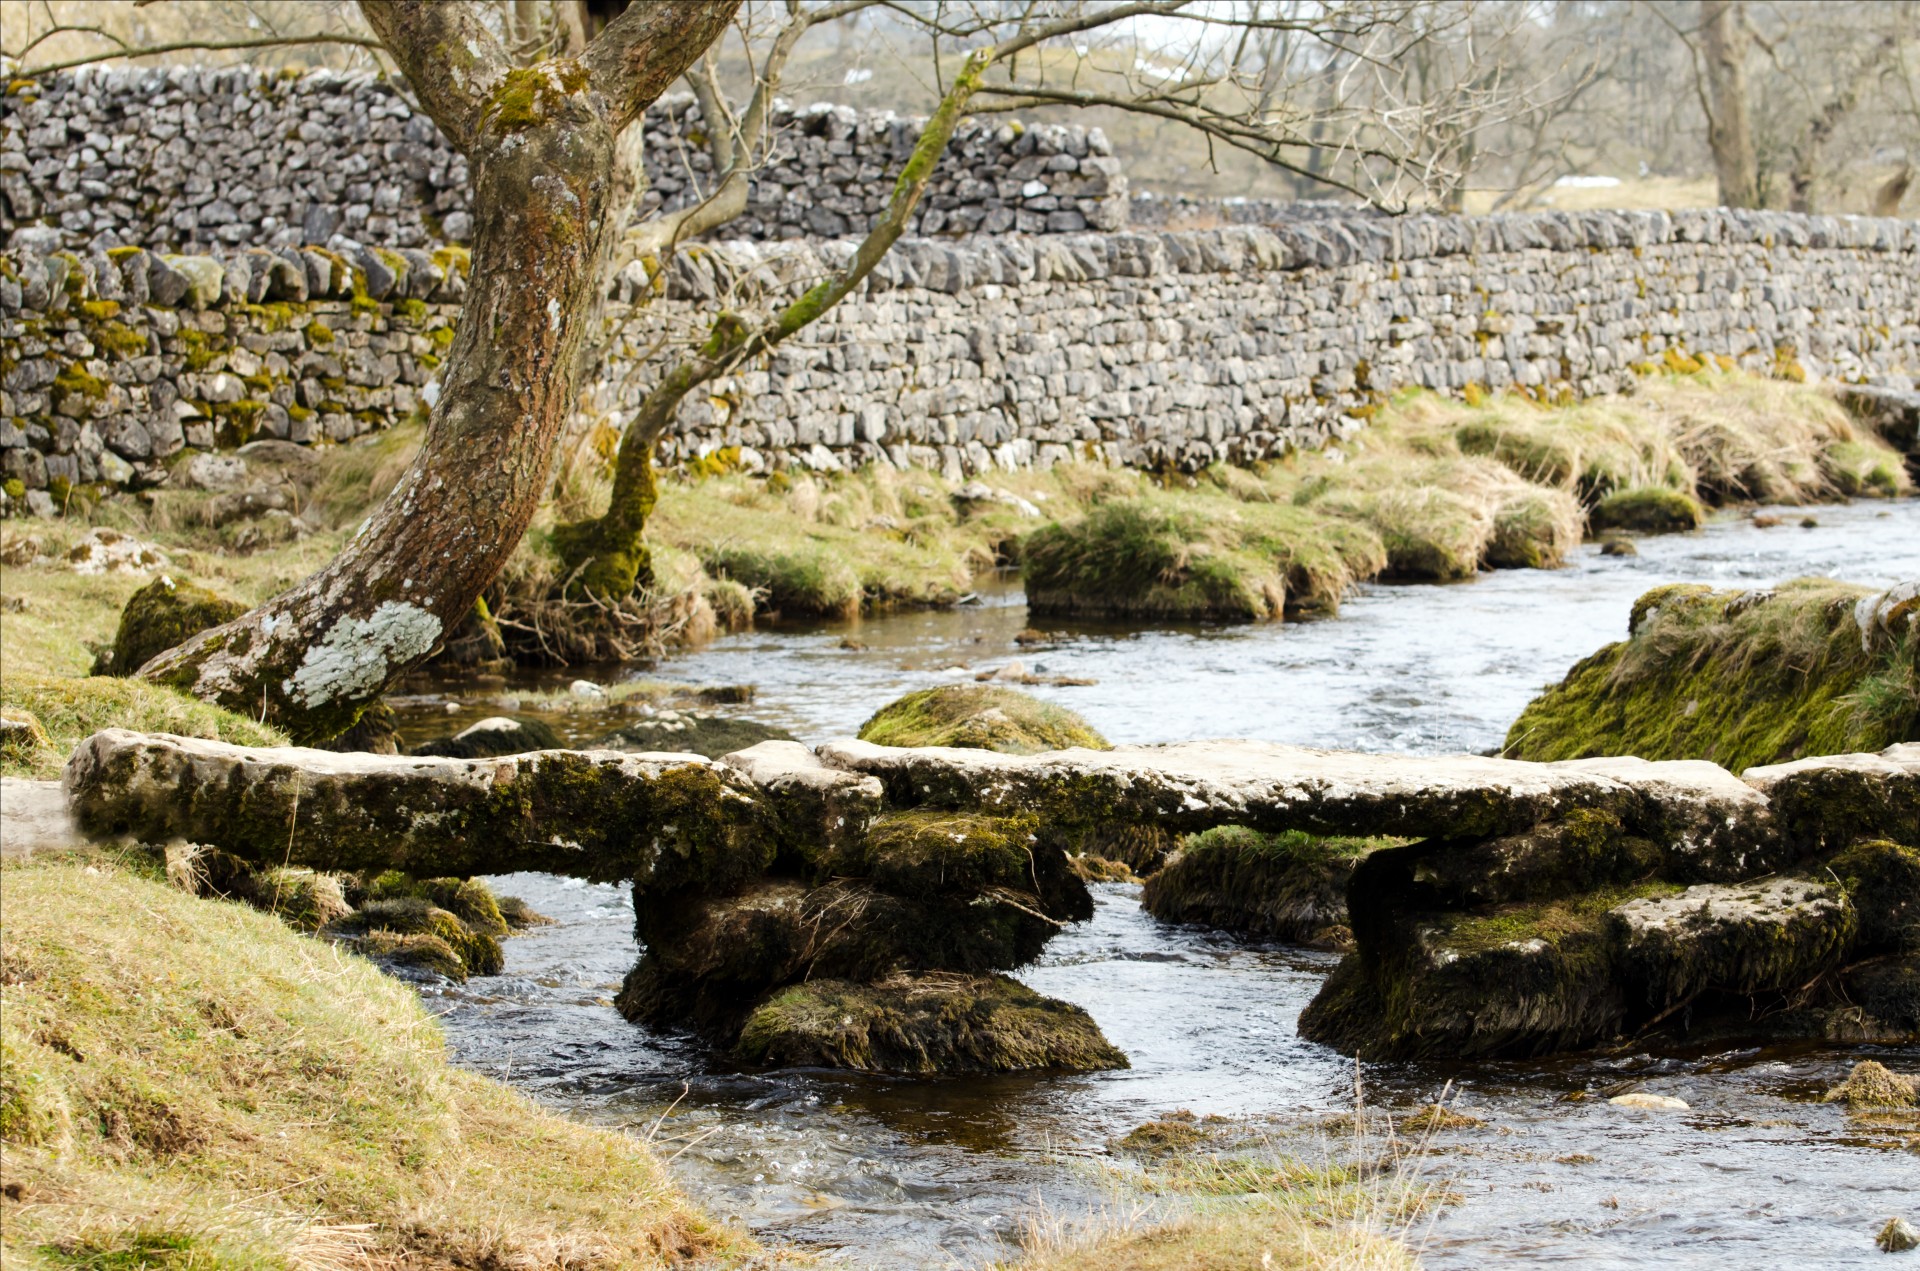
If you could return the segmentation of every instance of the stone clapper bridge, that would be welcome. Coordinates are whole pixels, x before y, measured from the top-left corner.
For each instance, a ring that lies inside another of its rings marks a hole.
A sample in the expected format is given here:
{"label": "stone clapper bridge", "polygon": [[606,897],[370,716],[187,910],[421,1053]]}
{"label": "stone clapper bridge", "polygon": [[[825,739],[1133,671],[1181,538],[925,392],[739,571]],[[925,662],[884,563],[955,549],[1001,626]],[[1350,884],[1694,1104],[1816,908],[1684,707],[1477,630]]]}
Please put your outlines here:
{"label": "stone clapper bridge", "polygon": [[1616,1043],[1749,1036],[1886,1042],[1920,1040],[1920,744],[1756,768],[1738,777],[1711,763],[1610,758],[1543,764],[1488,758],[1364,755],[1239,740],[1011,755],[973,750],[768,742],[714,761],[691,755],[558,750],[474,761],[269,749],[108,729],[85,741],[67,765],[64,785],[79,828],[93,836],[208,845],[256,864],[453,876],[535,870],[632,885],[641,955],[617,1001],[631,1020],[693,1028],[734,1059],[754,1065],[822,1065],[908,1073],[1097,1069],[1127,1064],[1083,1010],[1035,993],[1001,973],[1033,960],[1058,928],[1092,915],[1092,899],[1067,858],[1133,832],[1182,833],[1221,825],[1415,840],[1373,851],[1353,871],[1347,898],[1355,944],[1300,1018],[1302,1035],[1374,1059],[1527,1055]]}

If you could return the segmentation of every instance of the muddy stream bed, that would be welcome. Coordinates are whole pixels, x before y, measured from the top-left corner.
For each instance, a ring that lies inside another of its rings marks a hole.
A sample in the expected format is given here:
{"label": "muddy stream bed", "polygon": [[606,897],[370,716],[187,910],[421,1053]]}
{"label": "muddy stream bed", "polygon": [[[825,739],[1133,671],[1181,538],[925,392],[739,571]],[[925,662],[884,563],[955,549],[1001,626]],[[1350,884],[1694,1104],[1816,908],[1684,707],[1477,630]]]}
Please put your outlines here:
{"label": "muddy stream bed", "polygon": [[[1094,1076],[907,1081],[807,1071],[746,1074],[718,1065],[696,1040],[633,1027],[610,1004],[636,953],[625,889],[533,874],[493,880],[559,922],[508,942],[506,974],[432,992],[457,1060],[585,1119],[652,1136],[686,1190],[716,1215],[854,1267],[971,1267],[1013,1254],[1027,1227],[1094,1224],[1152,1213],[1107,1145],[1135,1125],[1176,1109],[1249,1120],[1283,1149],[1313,1161],[1346,1149],[1324,1122],[1354,1106],[1355,1063],[1297,1035],[1295,1020],[1336,958],[1160,924],[1139,910],[1136,886],[1099,885],[1095,918],[1063,933],[1019,979],[1086,1008],[1134,1066]],[[1030,623],[1016,585],[984,589],[976,604],[839,625],[744,632],[647,670],[649,678],[757,686],[749,714],[814,741],[853,733],[872,710],[899,694],[1018,660],[1033,674],[1096,679],[1092,686],[1029,689],[1073,707],[1116,743],[1228,736],[1409,754],[1494,750],[1529,697],[1603,642],[1623,637],[1631,600],[1661,582],[1757,587],[1810,573],[1881,585],[1920,575],[1920,502],[1816,508],[1817,528],[1724,521],[1699,534],[1640,540],[1638,558],[1603,557],[1590,546],[1561,571],[1502,571],[1459,586],[1369,586],[1333,621],[1215,629],[1060,628],[1050,644],[1019,648],[1012,638]],[[1365,1065],[1359,1075],[1369,1107],[1405,1112],[1443,1092],[1486,1125],[1436,1135],[1417,1169],[1458,1199],[1404,1233],[1432,1268],[1543,1261],[1602,1268],[1878,1265],[1872,1234],[1892,1214],[1920,1219],[1920,1152],[1816,1099],[1858,1057],[1920,1069],[1920,1050],[1806,1048],[1461,1065]],[[442,735],[500,708],[501,689],[447,684],[405,706],[410,736]],[[1605,1102],[1622,1088],[1679,1096],[1692,1110],[1651,1113]],[[552,718],[572,743],[590,744],[589,715]]]}

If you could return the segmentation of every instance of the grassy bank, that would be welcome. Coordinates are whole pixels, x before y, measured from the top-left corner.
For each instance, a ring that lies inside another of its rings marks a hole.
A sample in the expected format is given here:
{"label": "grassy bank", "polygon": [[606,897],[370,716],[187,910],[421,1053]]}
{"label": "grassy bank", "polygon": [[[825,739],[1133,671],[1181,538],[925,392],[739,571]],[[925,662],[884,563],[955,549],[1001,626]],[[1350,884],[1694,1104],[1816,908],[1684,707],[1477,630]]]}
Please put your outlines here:
{"label": "grassy bank", "polygon": [[1854,611],[1869,589],[1823,579],[1798,579],[1766,591],[1734,592],[1687,584],[1656,588],[1634,604],[1627,640],[1609,645],[1575,665],[1564,679],[1530,703],[1508,733],[1505,754],[1527,760],[1556,760],[1601,755],[1636,755],[1649,759],[1709,759],[1737,772],[1746,767],[1810,755],[1876,751],[1898,741],[1920,739],[1920,654],[1912,635],[1864,637]]}
{"label": "grassy bank", "polygon": [[[1354,582],[1377,577],[1458,580],[1485,568],[1553,566],[1595,527],[1687,528],[1716,506],[1747,501],[1786,503],[1907,493],[1910,480],[1895,454],[1850,421],[1826,394],[1803,385],[1704,370],[1647,377],[1637,395],[1548,408],[1511,394],[1466,403],[1415,392],[1386,403],[1348,443],[1249,468],[1218,466],[1188,477],[1079,466],[996,474],[963,487],[932,473],[873,468],[854,473],[750,475],[730,468],[727,453],[662,477],[659,503],[649,528],[657,584],[615,607],[562,600],[552,527],[599,510],[607,489],[600,452],[584,445],[561,465],[550,500],[478,611],[449,638],[449,657],[469,665],[514,660],[574,664],[650,656],[762,618],[836,618],[895,606],[950,604],[995,566],[1019,564],[1035,614],[1117,616],[1146,621],[1245,620],[1334,611]],[[404,428],[364,443],[279,457],[260,476],[285,492],[288,510],[235,521],[222,493],[191,489],[180,471],[165,488],[98,501],[79,491],[65,520],[11,522],[5,527],[0,700],[10,706],[48,697],[22,677],[82,678],[144,575],[73,573],[64,560],[94,525],[134,535],[167,553],[167,571],[246,603],[264,599],[324,563],[404,470],[419,433]],[[127,692],[92,708],[80,692],[53,731],[57,749],[103,723],[179,718],[181,706]],[[209,735],[244,736],[235,720],[210,718],[182,726]]]}
{"label": "grassy bank", "polygon": [[564,1121],[505,1088],[448,1066],[440,1033],[414,993],[367,963],[238,904],[198,900],[172,888],[132,858],[11,865],[4,870],[4,1072],[0,1074],[0,1227],[7,1266],[60,1268],[333,1266],[654,1267],[700,1258],[731,1264],[751,1252],[748,1243],[713,1226],[684,1201],[645,1146],[629,1137]]}

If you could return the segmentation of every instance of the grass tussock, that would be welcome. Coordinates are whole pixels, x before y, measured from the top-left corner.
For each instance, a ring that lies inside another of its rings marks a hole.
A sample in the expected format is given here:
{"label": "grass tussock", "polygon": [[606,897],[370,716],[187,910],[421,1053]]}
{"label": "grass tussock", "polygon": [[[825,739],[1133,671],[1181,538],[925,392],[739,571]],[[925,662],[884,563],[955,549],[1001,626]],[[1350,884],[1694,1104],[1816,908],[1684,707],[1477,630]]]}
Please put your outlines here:
{"label": "grass tussock", "polygon": [[1427,1172],[1433,1134],[1481,1123],[1436,1103],[1400,1122],[1360,1107],[1330,1123],[1343,1131],[1330,1136],[1323,1128],[1317,1152],[1304,1157],[1270,1131],[1182,1111],[1143,1125],[1115,1144],[1135,1168],[1121,1176],[1125,1187],[1152,1199],[1114,1217],[1075,1228],[1056,1220],[1031,1222],[1025,1238],[1026,1256],[1006,1271],[1184,1271],[1220,1267],[1405,1271],[1420,1264],[1404,1238],[1420,1219],[1456,1198]]}
{"label": "grass tussock", "polygon": [[287,745],[287,738],[280,731],[172,689],[135,679],[107,677],[68,678],[10,671],[0,679],[0,706],[30,713],[47,733],[51,745],[34,748],[29,757],[0,759],[0,773],[51,779],[59,776],[69,754],[78,743],[103,728],[123,728],[146,732],[162,732],[256,746]]}
{"label": "grass tussock", "polygon": [[1895,742],[1920,738],[1920,659],[1912,637],[1863,639],[1854,608],[1869,589],[1807,577],[1764,592],[1720,592],[1701,585],[1674,585],[1650,591],[1635,603],[1628,640],[1607,646],[1581,662],[1527,707],[1508,733],[1506,755],[1543,761],[1625,753],[1653,760],[1706,758],[1733,770],[1810,755],[1879,750]]}
{"label": "grass tussock", "polygon": [[547,1268],[664,1266],[702,1257],[723,1263],[748,1251],[685,1204],[658,1162],[633,1138],[563,1121],[506,1088],[449,1067],[438,1029],[413,993],[361,960],[242,906],[194,899],[124,861],[94,860],[8,867],[0,1123],[4,1260],[9,1267],[425,1266]]}

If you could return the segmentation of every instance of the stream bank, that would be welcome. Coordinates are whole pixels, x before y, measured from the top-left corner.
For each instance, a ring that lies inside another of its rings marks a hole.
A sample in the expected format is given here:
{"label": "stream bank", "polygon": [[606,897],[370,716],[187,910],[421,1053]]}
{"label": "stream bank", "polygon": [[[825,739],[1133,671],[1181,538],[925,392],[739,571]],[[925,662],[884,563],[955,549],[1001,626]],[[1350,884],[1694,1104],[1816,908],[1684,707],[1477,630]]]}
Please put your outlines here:
{"label": "stream bank", "polygon": [[[1355,1065],[1299,1037],[1295,1021],[1337,959],[1158,923],[1139,910],[1136,887],[1095,885],[1095,918],[1060,935],[1022,981],[1087,1010],[1134,1066],[1111,1074],[915,1082],[799,1071],[763,1075],[724,1068],[690,1037],[633,1028],[609,1004],[636,952],[626,890],[531,876],[499,883],[563,922],[510,943],[506,975],[443,992],[450,1040],[460,1060],[593,1120],[644,1130],[665,1112],[679,1177],[702,1204],[772,1237],[832,1249],[849,1266],[968,1265],[1004,1255],[1037,1211],[1066,1223],[1100,1222],[1138,1202],[1109,1141],[1175,1109],[1249,1119],[1300,1156],[1331,1150],[1324,1122],[1351,1106]],[[695,682],[756,683],[753,711],[811,741],[854,732],[875,706],[907,690],[956,681],[1012,660],[1099,683],[1034,691],[1075,709],[1117,743],[1234,734],[1325,746],[1432,753],[1491,749],[1538,688],[1623,629],[1633,597],[1666,582],[1760,585],[1814,573],[1881,587],[1920,574],[1920,503],[1822,508],[1815,529],[1718,522],[1701,534],[1643,540],[1638,558],[1603,557],[1586,548],[1563,571],[1494,574],[1469,587],[1365,588],[1333,623],[1144,632],[1085,624],[1045,646],[1014,644],[1028,617],[1011,589],[954,612],[904,614],[859,625],[742,633],[649,672]],[[1448,1087],[1488,1126],[1438,1132],[1426,1170],[1462,1200],[1411,1234],[1430,1266],[1469,1268],[1503,1260],[1563,1259],[1584,1266],[1877,1265],[1872,1234],[1920,1188],[1909,1132],[1862,1122],[1815,1100],[1860,1056],[1912,1071],[1913,1049],[1791,1046],[1678,1055],[1359,1066],[1370,1105],[1412,1110]],[[411,730],[496,712],[500,688],[410,706]],[[1657,1114],[1608,1104],[1623,1089],[1680,1097],[1690,1110]],[[588,728],[585,715],[560,715],[556,727]]]}

